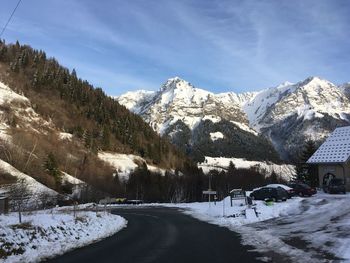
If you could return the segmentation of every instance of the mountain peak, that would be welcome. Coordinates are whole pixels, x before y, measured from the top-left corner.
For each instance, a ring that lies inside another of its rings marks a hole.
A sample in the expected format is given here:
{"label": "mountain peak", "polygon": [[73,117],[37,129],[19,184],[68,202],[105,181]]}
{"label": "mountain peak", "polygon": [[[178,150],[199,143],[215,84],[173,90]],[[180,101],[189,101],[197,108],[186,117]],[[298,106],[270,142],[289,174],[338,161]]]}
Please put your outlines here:
{"label": "mountain peak", "polygon": [[334,87],[334,84],[333,84],[327,80],[319,77],[317,76],[310,76],[300,83],[302,87],[303,86],[310,86],[308,85],[315,86],[321,86],[326,84],[327,85],[333,85]]}
{"label": "mountain peak", "polygon": [[177,77],[170,78],[162,85],[161,90],[162,91],[173,89],[174,90],[178,88],[194,88],[193,85],[188,82],[184,80],[179,77],[175,76]]}

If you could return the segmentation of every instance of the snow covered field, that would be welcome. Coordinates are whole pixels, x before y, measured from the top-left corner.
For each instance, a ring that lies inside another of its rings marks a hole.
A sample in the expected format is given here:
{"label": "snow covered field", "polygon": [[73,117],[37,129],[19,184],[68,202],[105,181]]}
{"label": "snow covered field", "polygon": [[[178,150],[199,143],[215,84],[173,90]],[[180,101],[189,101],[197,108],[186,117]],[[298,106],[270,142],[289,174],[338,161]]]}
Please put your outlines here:
{"label": "snow covered field", "polygon": [[241,214],[245,210],[245,206],[241,206],[242,202],[236,200],[231,208],[229,198],[225,198],[225,203],[219,201],[215,206],[212,202],[210,209],[208,203],[168,204],[165,206],[171,206],[185,209],[184,213],[188,214],[198,219],[214,224],[226,227],[242,235],[242,243],[254,246],[256,250],[262,252],[274,261],[291,262],[350,262],[350,195],[330,195],[321,193],[309,198],[302,198],[296,197],[283,202],[275,203],[271,206],[267,206],[261,201],[256,201],[256,209],[259,214],[257,218],[253,209],[248,209],[245,216]]}
{"label": "snow covered field", "polygon": [[203,169],[203,173],[207,173],[211,170],[218,170],[227,169],[231,161],[234,164],[236,168],[248,169],[253,167],[257,167],[261,171],[268,176],[274,172],[279,175],[286,180],[289,180],[294,177],[296,173],[295,168],[296,167],[292,165],[282,164],[281,165],[270,162],[253,161],[249,161],[245,159],[239,158],[212,157],[206,156],[204,162],[198,163],[198,167]]}
{"label": "snow covered field", "polygon": [[45,210],[33,212],[30,214],[25,213],[23,217],[23,224],[19,225],[17,213],[11,213],[8,215],[0,215],[0,262],[8,263],[23,262],[36,262],[65,253],[70,250],[87,245],[114,234],[123,228],[127,226],[127,221],[123,217],[102,212],[78,211],[75,219],[71,208],[56,208],[51,210]]}
{"label": "snow covered field", "polygon": [[[26,191],[27,191],[26,196],[28,199],[26,202],[26,206],[30,207],[31,206],[36,206],[36,205],[40,199],[40,195],[41,196],[45,194],[49,197],[56,197],[57,193],[57,192],[49,188],[37,181],[33,178],[21,172],[14,167],[8,163],[2,160],[0,160],[0,172],[5,174],[9,174],[14,177],[18,180],[20,181],[22,180],[25,185]],[[9,187],[1,187],[0,185],[0,190],[5,192],[10,191]],[[19,184],[18,182],[17,185]]]}
{"label": "snow covered field", "polygon": [[139,156],[131,154],[123,154],[111,152],[99,152],[98,157],[102,160],[108,163],[117,170],[119,178],[126,180],[129,178],[129,174],[135,170],[141,164],[146,162],[148,170],[155,172],[160,173],[164,175],[166,171],[165,170],[152,165],[148,165],[146,161],[146,160]]}

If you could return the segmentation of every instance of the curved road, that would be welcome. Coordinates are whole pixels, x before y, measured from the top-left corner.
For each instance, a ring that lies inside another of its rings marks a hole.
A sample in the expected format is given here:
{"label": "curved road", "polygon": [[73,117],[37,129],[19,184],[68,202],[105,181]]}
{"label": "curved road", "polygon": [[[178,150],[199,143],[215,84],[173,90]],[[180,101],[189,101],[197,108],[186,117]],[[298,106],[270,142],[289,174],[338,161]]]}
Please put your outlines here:
{"label": "curved road", "polygon": [[137,208],[120,208],[113,210],[113,213],[120,215],[128,220],[128,226],[116,234],[106,239],[88,246],[67,253],[60,257],[49,260],[49,262],[75,263],[100,262],[113,262],[122,263],[127,262],[138,263],[161,262],[170,263],[199,262],[203,263],[208,262],[214,263],[219,262],[261,262],[255,258],[262,256],[257,253],[247,251],[251,248],[240,244],[240,236],[227,229],[206,223],[195,219],[182,213],[178,209],[166,208],[155,208],[139,207]]}

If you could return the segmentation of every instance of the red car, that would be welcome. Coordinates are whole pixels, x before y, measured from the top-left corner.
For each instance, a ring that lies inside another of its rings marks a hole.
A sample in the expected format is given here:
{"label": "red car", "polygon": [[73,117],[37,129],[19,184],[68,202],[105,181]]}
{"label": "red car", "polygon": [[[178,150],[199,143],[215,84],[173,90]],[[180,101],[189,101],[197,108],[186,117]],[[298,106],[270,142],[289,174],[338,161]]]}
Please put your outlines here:
{"label": "red car", "polygon": [[289,186],[293,188],[295,193],[295,195],[304,196],[311,196],[317,193],[317,190],[315,188],[311,187],[304,183],[290,183]]}

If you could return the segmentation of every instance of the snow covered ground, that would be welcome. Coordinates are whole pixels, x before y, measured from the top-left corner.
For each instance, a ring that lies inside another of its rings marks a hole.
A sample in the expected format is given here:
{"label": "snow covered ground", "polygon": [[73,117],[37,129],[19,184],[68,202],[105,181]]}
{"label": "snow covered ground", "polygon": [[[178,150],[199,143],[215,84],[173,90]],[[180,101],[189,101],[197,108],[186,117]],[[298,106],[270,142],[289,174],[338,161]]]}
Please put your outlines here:
{"label": "snow covered ground", "polygon": [[[57,196],[57,192],[49,188],[37,181],[33,178],[21,172],[14,167],[8,163],[2,160],[0,160],[0,172],[9,174],[17,179],[18,183],[16,184],[20,184],[19,182],[22,181],[25,186],[25,190],[27,191],[26,195],[30,196],[27,205],[30,206],[33,204],[37,203],[37,200],[39,200],[41,195],[45,194],[45,195],[53,197]],[[4,188],[0,187],[5,193],[7,191],[11,189],[8,189]]]}
{"label": "snow covered ground", "polygon": [[98,157],[102,160],[108,163],[117,170],[118,174],[118,176],[122,179],[126,180],[129,178],[129,174],[137,168],[140,164],[145,163],[146,163],[149,171],[155,172],[162,173],[160,174],[164,175],[166,171],[163,169],[147,164],[146,160],[139,156],[131,154],[123,154],[111,152],[99,152]]}
{"label": "snow covered ground", "polygon": [[350,262],[350,195],[339,195],[317,194],[316,196],[302,200],[299,206],[290,209],[285,216],[267,221],[262,224],[253,224],[237,228],[233,227],[232,229],[241,233],[245,244],[249,244],[255,246],[260,251],[270,254],[273,259],[275,253],[286,255],[291,262]]}
{"label": "snow covered ground", "polygon": [[69,183],[75,185],[85,184],[86,183],[81,180],[65,172],[62,172],[62,183]]}
{"label": "snow covered ground", "polygon": [[214,133],[210,133],[211,140],[214,141],[218,140],[219,139],[223,139],[224,137],[223,133],[219,132],[212,132]]}
{"label": "snow covered ground", "polygon": [[350,262],[350,195],[330,195],[321,193],[309,198],[301,198],[297,197],[290,199],[285,202],[275,203],[271,206],[267,206],[261,201],[256,201],[256,211],[259,213],[257,218],[253,209],[246,210],[246,216],[243,215],[245,208],[242,201],[235,201],[232,208],[228,197],[224,202],[218,202],[215,206],[212,202],[210,209],[207,202],[203,203],[173,204],[167,204],[166,206],[185,208],[184,213],[188,214],[203,221],[226,227],[241,234],[243,243],[255,247],[257,251],[261,252],[274,261],[281,262]]}
{"label": "snow covered ground", "polygon": [[65,253],[70,250],[87,245],[114,234],[123,228],[127,226],[127,221],[123,218],[119,216],[101,212],[78,211],[75,219],[72,210],[68,208],[57,208],[50,210],[45,210],[33,212],[29,214],[25,213],[23,217],[24,223],[20,225],[18,223],[18,217],[17,213],[11,213],[8,215],[0,215],[0,262],[8,263],[23,262],[36,262]]}
{"label": "snow covered ground", "polygon": [[73,134],[64,132],[59,132],[58,137],[59,135],[59,139],[64,140],[71,141],[73,137]]}
{"label": "snow covered ground", "polygon": [[210,157],[206,156],[204,162],[198,163],[198,167],[203,169],[203,173],[207,173],[211,170],[220,170],[229,168],[229,163],[232,162],[236,168],[248,169],[252,167],[257,167],[268,176],[273,172],[274,172],[278,175],[282,176],[285,180],[289,180],[294,177],[296,173],[295,166],[283,164],[281,165],[270,162],[250,161],[240,158],[236,158],[214,157]]}
{"label": "snow covered ground", "polygon": [[[262,221],[281,216],[287,214],[292,209],[298,207],[302,199],[298,197],[290,199],[286,202],[278,202],[268,207],[263,201],[254,201],[255,206],[248,208],[246,207],[244,199],[240,200],[233,200],[233,204],[231,208],[230,197],[226,197],[223,201],[216,202],[216,206],[212,201],[210,207],[208,202],[189,203],[171,204],[164,204],[169,207],[185,208],[184,212],[201,220],[220,225],[227,226],[241,226],[243,225]],[[258,214],[257,216],[253,208],[255,207]]]}
{"label": "snow covered ground", "polygon": [[51,130],[55,127],[51,120],[48,121],[42,118],[32,107],[30,100],[26,97],[14,91],[13,89],[1,82],[0,83],[0,107],[1,105],[0,114],[0,138],[6,141],[11,141],[11,134],[9,134],[9,122],[16,116],[16,128],[27,129],[40,133],[44,133],[48,130]]}

